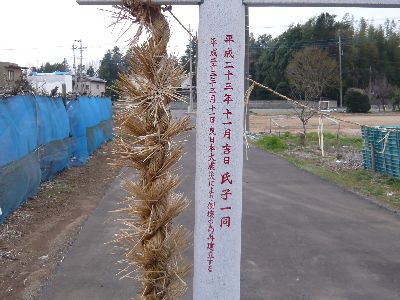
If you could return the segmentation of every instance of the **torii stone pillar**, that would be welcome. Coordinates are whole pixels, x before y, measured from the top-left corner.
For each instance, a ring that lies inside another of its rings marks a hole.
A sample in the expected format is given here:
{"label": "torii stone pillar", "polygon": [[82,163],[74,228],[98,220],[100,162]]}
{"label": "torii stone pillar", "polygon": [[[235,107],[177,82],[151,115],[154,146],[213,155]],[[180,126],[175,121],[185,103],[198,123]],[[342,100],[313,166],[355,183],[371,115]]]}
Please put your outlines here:
{"label": "torii stone pillar", "polygon": [[241,0],[204,0],[200,7],[198,51],[197,87],[196,168],[194,254],[194,300],[215,299],[240,299],[241,220],[242,212],[243,131],[244,89],[245,33],[245,8]]}
{"label": "torii stone pillar", "polygon": [[[194,286],[193,299],[198,300],[231,300],[240,299],[240,267],[241,245],[243,139],[244,68],[245,56],[245,4],[251,6],[334,7],[400,7],[400,0],[202,0],[150,0],[161,5],[200,4],[200,19],[198,44],[199,48],[197,78],[198,83],[196,162],[196,190],[195,203],[196,213],[194,240]],[[79,4],[108,5],[121,4],[122,0],[77,0]]]}

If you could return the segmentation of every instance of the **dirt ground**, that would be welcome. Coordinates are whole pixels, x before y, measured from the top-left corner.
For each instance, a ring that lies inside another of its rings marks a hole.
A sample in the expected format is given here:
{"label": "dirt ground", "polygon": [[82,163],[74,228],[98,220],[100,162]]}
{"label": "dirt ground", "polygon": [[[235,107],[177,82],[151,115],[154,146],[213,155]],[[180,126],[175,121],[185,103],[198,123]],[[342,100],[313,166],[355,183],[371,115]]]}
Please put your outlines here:
{"label": "dirt ground", "polygon": [[[296,115],[290,114],[284,114],[280,115],[274,114],[268,114],[268,112],[264,112],[250,115],[250,131],[258,133],[263,132],[270,132],[274,133],[283,132],[302,132],[302,124]],[[384,113],[355,114],[343,113],[332,113],[331,115],[347,121],[356,122],[360,124],[372,126],[383,125],[400,125],[400,112],[388,112]],[[323,121],[324,127],[324,131],[336,133],[339,129],[340,134],[349,135],[361,135],[360,126],[355,125],[344,122],[339,122],[339,124],[324,117]],[[318,125],[318,117],[313,117],[309,122],[307,126],[309,131],[317,131]]]}
{"label": "dirt ground", "polygon": [[56,267],[63,259],[66,251],[73,241],[88,216],[102,198],[111,183],[117,174],[118,168],[112,167],[109,163],[113,156],[111,152],[113,141],[102,147],[93,155],[85,166],[67,170],[58,175],[54,181],[43,183],[37,196],[29,200],[10,216],[0,226],[0,300],[34,299],[41,286],[52,276]]}

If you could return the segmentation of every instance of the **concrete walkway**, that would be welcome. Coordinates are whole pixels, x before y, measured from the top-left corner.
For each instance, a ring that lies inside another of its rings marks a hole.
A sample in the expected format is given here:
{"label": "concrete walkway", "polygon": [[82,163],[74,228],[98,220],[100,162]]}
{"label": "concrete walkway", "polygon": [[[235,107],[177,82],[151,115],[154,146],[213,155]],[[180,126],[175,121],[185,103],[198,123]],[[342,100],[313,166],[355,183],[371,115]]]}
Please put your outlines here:
{"label": "concrete walkway", "polygon": [[[277,300],[400,300],[400,218],[360,197],[324,181],[274,156],[252,147],[249,153],[249,161],[245,161],[244,180],[244,209],[243,214],[241,299],[256,300],[260,299]],[[103,243],[110,242],[120,226],[113,220],[117,217],[108,211],[122,207],[119,203],[124,195],[120,187],[121,181],[134,175],[125,171],[114,183],[98,207],[90,217],[51,282],[44,289],[40,299],[45,300],[91,300],[132,299],[135,294],[135,284],[129,279],[119,280],[115,275],[121,267],[112,245]],[[194,135],[192,131],[183,161],[185,180],[181,188],[189,198],[194,199],[195,150]],[[177,220],[192,230],[194,226],[194,204]],[[185,299],[193,299],[190,287]],[[192,261],[193,255],[191,248],[186,256]],[[191,287],[191,277],[187,282]]]}

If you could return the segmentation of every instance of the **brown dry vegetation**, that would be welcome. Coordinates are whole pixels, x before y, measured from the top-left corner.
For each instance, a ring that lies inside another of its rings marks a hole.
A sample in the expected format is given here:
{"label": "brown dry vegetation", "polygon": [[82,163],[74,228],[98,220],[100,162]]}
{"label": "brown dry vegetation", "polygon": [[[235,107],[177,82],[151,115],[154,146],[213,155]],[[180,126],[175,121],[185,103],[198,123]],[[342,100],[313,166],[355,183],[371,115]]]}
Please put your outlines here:
{"label": "brown dry vegetation", "polygon": [[[284,132],[289,132],[293,133],[302,131],[302,123],[294,114],[284,114],[280,115],[264,113],[250,114],[250,131],[258,133],[261,132],[269,132],[271,123],[271,129],[273,133]],[[370,126],[387,125],[400,125],[400,112],[388,112],[384,113],[355,114],[343,113],[332,113],[332,115],[342,119]],[[340,122],[340,134],[347,135],[352,135],[356,136],[361,135],[360,127],[359,126],[343,122]],[[324,131],[329,132],[336,133],[338,129],[338,125],[328,119],[324,119]],[[309,122],[306,129],[310,132],[317,131],[318,123],[318,116],[314,116]],[[279,126],[274,123],[275,121]]]}

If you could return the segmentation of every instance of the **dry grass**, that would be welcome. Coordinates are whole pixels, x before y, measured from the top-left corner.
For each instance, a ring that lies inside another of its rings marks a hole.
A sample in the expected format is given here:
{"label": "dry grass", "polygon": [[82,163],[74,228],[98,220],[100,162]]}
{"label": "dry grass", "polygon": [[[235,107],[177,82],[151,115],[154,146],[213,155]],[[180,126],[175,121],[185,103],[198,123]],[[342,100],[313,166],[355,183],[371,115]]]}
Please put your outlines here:
{"label": "dry grass", "polygon": [[[252,114],[250,117],[250,130],[253,132],[269,132],[271,127],[273,133],[276,132],[289,132],[294,133],[302,131],[302,125],[299,119],[294,114],[277,115],[266,112],[262,114]],[[385,113],[351,114],[347,113],[332,113],[332,115],[348,121],[355,122],[370,126],[387,125],[400,125],[400,112],[387,112]],[[343,122],[340,122],[340,134],[358,136],[362,134],[359,126]],[[324,128],[325,132],[337,133],[338,125],[334,122],[324,118]],[[318,123],[318,116],[311,118],[308,124],[307,128],[309,132],[317,131]]]}

